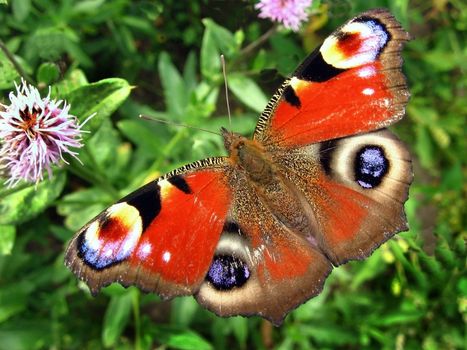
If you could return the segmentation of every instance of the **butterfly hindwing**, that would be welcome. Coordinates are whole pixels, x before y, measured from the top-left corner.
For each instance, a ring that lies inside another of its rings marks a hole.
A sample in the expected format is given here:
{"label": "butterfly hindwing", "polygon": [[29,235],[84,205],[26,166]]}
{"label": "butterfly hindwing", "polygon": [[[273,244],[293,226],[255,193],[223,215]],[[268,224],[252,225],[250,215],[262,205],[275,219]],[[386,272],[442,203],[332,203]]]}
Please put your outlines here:
{"label": "butterfly hindwing", "polygon": [[248,179],[237,172],[230,180],[234,190],[233,205],[227,217],[227,223],[215,252],[213,263],[205,281],[196,297],[200,303],[220,316],[245,315],[258,314],[278,325],[289,311],[321,292],[324,282],[331,269],[331,265],[325,256],[302,235],[288,229],[261,200],[253,187],[245,183]]}
{"label": "butterfly hindwing", "polygon": [[146,185],[108,208],[89,223],[75,235],[67,250],[66,263],[89,287],[95,293],[102,287],[116,281],[126,285],[136,285],[144,290],[155,292],[166,297],[193,294],[199,287],[210,265],[213,253],[220,236],[231,200],[230,191],[225,181],[228,166],[223,158],[211,158],[179,169]]}
{"label": "butterfly hindwing", "polygon": [[374,130],[385,127],[402,118],[409,95],[401,69],[402,61],[400,55],[403,43],[409,39],[408,34],[387,10],[382,9],[365,12],[344,24],[326,39],[301,65],[272,98],[259,120],[254,138],[267,146],[291,148]]}
{"label": "butterfly hindwing", "polygon": [[300,191],[310,206],[314,216],[313,225],[319,246],[335,266],[352,259],[361,259],[370,255],[372,251],[396,233],[408,229],[404,211],[404,203],[408,197],[408,189],[412,180],[411,157],[404,145],[396,136],[387,130],[380,130],[375,132],[338,139],[289,150],[276,151],[274,161],[282,166],[282,171]]}

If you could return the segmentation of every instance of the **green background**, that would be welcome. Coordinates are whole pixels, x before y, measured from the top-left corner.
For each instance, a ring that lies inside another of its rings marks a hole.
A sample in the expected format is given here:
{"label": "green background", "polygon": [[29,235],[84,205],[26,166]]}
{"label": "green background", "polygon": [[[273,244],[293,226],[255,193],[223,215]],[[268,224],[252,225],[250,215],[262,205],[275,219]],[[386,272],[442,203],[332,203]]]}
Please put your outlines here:
{"label": "green background", "polygon": [[[46,93],[50,85],[53,97],[67,100],[81,121],[94,112],[98,114],[86,125],[85,147],[79,151],[82,165],[70,159],[71,165],[55,169],[54,177],[37,185],[20,184],[14,189],[0,187],[0,349],[89,349],[104,348],[127,349],[463,349],[466,343],[467,278],[465,273],[466,203],[465,167],[466,153],[466,45],[467,11],[464,1],[357,0],[313,1],[309,20],[298,34],[275,27],[270,21],[258,18],[253,1],[204,1],[2,0],[0,4],[0,102],[6,104],[20,73]],[[278,329],[258,317],[221,319],[203,309],[190,297],[162,302],[157,296],[117,285],[108,286],[96,297],[63,266],[64,248],[75,231],[100,211],[150,179],[193,160],[225,153],[220,137],[205,132],[137,119],[140,113],[217,131],[228,124],[219,54],[226,55],[233,130],[250,136],[263,106],[283,78],[336,27],[363,10],[386,6],[415,38],[404,49],[404,71],[412,94],[405,120],[390,128],[407,143],[413,156],[415,177],[406,207],[411,230],[392,238],[365,261],[351,262],[332,271],[322,294],[293,311]],[[16,70],[6,52],[14,56]]]}

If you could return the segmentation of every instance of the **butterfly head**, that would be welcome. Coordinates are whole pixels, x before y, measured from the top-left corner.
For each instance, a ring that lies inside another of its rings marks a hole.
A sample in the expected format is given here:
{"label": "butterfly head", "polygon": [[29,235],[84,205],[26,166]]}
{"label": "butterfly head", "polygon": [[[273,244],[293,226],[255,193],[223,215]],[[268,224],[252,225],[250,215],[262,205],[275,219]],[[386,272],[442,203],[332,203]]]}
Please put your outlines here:
{"label": "butterfly head", "polygon": [[274,167],[271,162],[271,160],[260,143],[253,139],[249,139],[237,133],[231,132],[222,127],[221,132],[224,139],[224,143],[225,147],[228,152],[230,162],[238,169],[245,171],[245,175],[251,180],[255,182],[267,182],[273,180]]}
{"label": "butterfly head", "polygon": [[234,155],[238,149],[243,147],[243,146],[248,140],[240,134],[232,132],[223,127],[221,129],[221,133],[224,140],[224,146],[228,152],[229,156]]}

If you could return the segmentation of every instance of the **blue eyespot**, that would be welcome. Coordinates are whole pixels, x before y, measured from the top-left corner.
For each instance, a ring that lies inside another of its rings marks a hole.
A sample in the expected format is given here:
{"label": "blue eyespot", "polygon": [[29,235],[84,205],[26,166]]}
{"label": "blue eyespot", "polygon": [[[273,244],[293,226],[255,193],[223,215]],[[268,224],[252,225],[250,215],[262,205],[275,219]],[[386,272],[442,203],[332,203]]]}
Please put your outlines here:
{"label": "blue eyespot", "polygon": [[216,255],[214,258],[207,275],[206,279],[212,284],[215,289],[222,290],[229,290],[235,287],[241,287],[246,283],[250,276],[250,271],[246,263],[242,260],[234,256],[226,255]]}
{"label": "blue eyespot", "polygon": [[354,166],[355,178],[358,183],[362,188],[369,189],[376,187],[382,182],[382,180],[387,173],[389,168],[389,162],[382,147],[373,145],[371,146],[365,146],[357,153]]}

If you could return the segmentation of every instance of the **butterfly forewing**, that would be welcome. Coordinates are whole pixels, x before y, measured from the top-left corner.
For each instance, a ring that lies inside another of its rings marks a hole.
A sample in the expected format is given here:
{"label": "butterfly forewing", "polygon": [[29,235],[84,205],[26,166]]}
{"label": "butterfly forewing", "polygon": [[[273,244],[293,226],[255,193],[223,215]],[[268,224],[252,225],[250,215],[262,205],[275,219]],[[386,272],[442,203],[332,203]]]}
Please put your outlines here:
{"label": "butterfly forewing", "polygon": [[90,289],[95,293],[102,287],[116,281],[126,285],[136,285],[144,290],[154,292],[167,297],[193,294],[203,281],[212,259],[213,253],[220,236],[231,200],[231,192],[227,185],[225,173],[228,166],[224,158],[212,158],[183,167],[150,183],[111,206],[95,218],[76,234],[69,246],[66,256],[66,264],[76,274],[89,285]]}
{"label": "butterfly forewing", "polygon": [[402,118],[409,95],[401,68],[402,61],[400,54],[403,43],[410,39],[408,34],[387,10],[372,10],[362,14],[344,24],[326,39],[322,45],[313,52],[281,87],[271,100],[259,120],[254,137],[264,145],[274,148],[278,146],[291,148],[374,130],[385,127]]}

